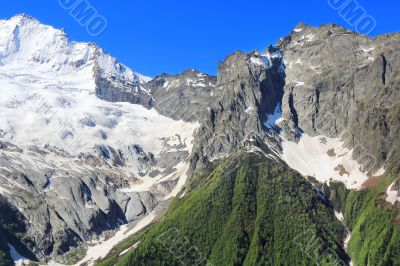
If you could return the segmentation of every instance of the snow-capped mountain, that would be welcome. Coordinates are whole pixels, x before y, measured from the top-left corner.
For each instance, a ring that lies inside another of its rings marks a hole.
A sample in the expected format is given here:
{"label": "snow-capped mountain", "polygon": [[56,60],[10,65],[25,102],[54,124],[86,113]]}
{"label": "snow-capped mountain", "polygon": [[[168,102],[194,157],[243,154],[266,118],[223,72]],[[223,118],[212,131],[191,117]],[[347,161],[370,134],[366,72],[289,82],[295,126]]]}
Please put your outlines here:
{"label": "snow-capped mountain", "polygon": [[[131,140],[125,136],[136,136],[135,141],[148,152],[158,155],[162,148],[162,140],[151,144],[147,138],[160,139],[175,135],[177,128],[185,129],[184,123],[175,122],[159,115],[153,110],[143,110],[142,106],[123,103],[115,104],[100,100],[96,95],[96,76],[100,70],[103,74],[134,84],[132,90],[151,79],[134,72],[93,44],[70,42],[63,31],[42,24],[33,18],[26,15],[19,15],[8,20],[0,20],[1,50],[0,80],[1,84],[1,112],[2,138],[22,146],[49,147],[57,147],[73,155],[91,151],[95,145],[108,145],[118,149],[126,148],[131,144]],[[189,136],[193,129],[187,125]],[[137,120],[141,123],[131,127]]]}
{"label": "snow-capped mountain", "polygon": [[[347,232],[344,227],[342,209],[333,209],[330,196],[323,194],[322,187],[340,184],[346,189],[357,191],[364,188],[369,180],[381,176],[398,146],[399,74],[399,35],[384,35],[373,39],[353,33],[335,25],[326,25],[316,28],[300,24],[276,46],[271,46],[263,53],[256,51],[250,53],[234,52],[219,64],[217,78],[190,69],[176,76],[163,74],[152,79],[134,72],[96,45],[70,41],[64,32],[45,25],[26,15],[19,15],[7,20],[0,20],[0,206],[14,217],[20,227],[14,231],[8,231],[6,242],[13,254],[39,261],[66,263],[66,258],[74,257],[74,262],[89,263],[105,256],[118,242],[145,227],[167,208],[169,199],[179,196],[185,198],[186,193],[211,184],[211,195],[225,184],[206,182],[208,174],[221,169],[236,171],[236,167],[223,164],[243,152],[250,168],[259,168],[252,160],[264,160],[271,169],[277,164],[281,170],[270,174],[282,190],[276,194],[289,193],[279,173],[290,173],[292,188],[301,183],[305,194],[323,210],[319,215],[341,220],[336,233],[338,254],[346,254],[340,239]],[[388,189],[386,201],[395,204],[398,200],[397,184],[394,180]],[[319,219],[312,218],[310,223],[317,228]],[[194,185],[186,181],[191,178],[197,179]],[[291,193],[294,203],[298,193]]]}
{"label": "snow-capped mountain", "polygon": [[[25,218],[20,222],[26,224],[25,241],[33,243],[29,248],[40,258],[55,256],[96,237],[127,222],[136,222],[148,214],[162,201],[178,194],[185,182],[185,174],[189,164],[188,158],[192,149],[193,135],[198,125],[195,121],[190,122],[180,121],[161,115],[154,108],[150,110],[153,97],[143,86],[151,79],[133,71],[95,45],[70,41],[63,31],[43,24],[28,15],[19,15],[7,20],[0,20],[0,195],[6,198],[11,212],[17,212]],[[118,98],[122,95],[128,95],[128,98]]]}
{"label": "snow-capped mountain", "polygon": [[[148,82],[151,78],[143,76],[131,70],[96,45],[91,43],[74,42],[70,40],[64,31],[42,24],[34,18],[24,14],[20,14],[8,20],[0,20],[0,33],[2,37],[0,41],[0,63],[2,66],[7,65],[22,64],[25,68],[36,67],[30,70],[41,72],[49,71],[48,72],[60,75],[72,75],[80,72],[80,77],[92,80],[93,68],[97,67],[109,74],[114,75],[128,81],[142,83]],[[90,86],[94,86],[93,82]]]}

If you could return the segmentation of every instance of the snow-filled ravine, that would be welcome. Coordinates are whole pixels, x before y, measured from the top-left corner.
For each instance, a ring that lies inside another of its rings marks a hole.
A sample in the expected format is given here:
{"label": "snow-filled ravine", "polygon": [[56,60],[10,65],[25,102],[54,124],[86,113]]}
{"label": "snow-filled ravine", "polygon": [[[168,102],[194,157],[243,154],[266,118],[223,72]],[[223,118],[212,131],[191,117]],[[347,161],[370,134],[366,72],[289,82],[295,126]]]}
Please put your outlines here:
{"label": "snow-filled ravine", "polygon": [[[322,183],[334,181],[338,181],[344,183],[348,189],[360,189],[364,183],[369,177],[363,166],[353,159],[352,155],[353,151],[346,148],[343,142],[340,138],[331,138],[324,136],[311,136],[297,130],[299,137],[298,141],[287,140],[283,132],[280,132],[280,124],[286,120],[282,116],[281,106],[279,102],[274,109],[273,113],[267,115],[264,124],[268,130],[274,131],[280,136],[282,149],[280,152],[276,152],[276,155],[286,162],[290,167],[305,176],[311,176]],[[379,176],[384,174],[384,167],[372,175],[373,176]]]}
{"label": "snow-filled ravine", "polygon": [[[339,181],[345,184],[348,189],[357,189],[361,188],[363,184],[369,177],[367,172],[362,170],[362,166],[352,158],[352,151],[345,147],[343,142],[338,138],[330,138],[323,136],[310,136],[306,134],[302,134],[299,141],[295,142],[287,140],[282,140],[282,152],[281,157],[289,166],[305,176],[311,176],[322,182]],[[385,170],[381,169],[372,176],[382,175]]]}

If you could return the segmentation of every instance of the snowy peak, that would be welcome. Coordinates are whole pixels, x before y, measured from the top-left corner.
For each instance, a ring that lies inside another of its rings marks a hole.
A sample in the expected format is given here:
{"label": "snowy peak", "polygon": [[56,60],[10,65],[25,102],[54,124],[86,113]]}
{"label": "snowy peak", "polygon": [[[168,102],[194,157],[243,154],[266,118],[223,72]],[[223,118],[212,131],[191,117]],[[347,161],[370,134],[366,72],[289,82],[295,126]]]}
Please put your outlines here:
{"label": "snowy peak", "polygon": [[20,14],[8,20],[0,20],[0,52],[0,65],[11,64],[15,63],[21,65],[32,64],[44,71],[56,72],[61,74],[73,71],[80,71],[86,69],[86,74],[90,73],[96,67],[113,76],[132,82],[145,83],[151,79],[141,75],[133,71],[121,63],[116,59],[94,44],[82,42],[71,42],[63,30],[57,29],[47,25],[42,24],[34,18],[25,14]]}
{"label": "snowy peak", "polygon": [[[85,55],[84,50],[90,48],[89,44],[79,45],[69,43],[67,36],[62,30],[54,29],[53,27],[41,24],[40,22],[26,15],[19,15],[7,20],[0,21],[0,33],[2,37],[0,44],[0,49],[2,64],[9,63],[16,60],[33,61],[31,62],[53,64],[54,66],[62,64],[68,64],[73,59],[66,56],[73,54],[74,50],[78,50],[80,55]],[[92,54],[94,53],[94,49],[92,47]],[[80,48],[87,48],[85,49],[78,49]]]}
{"label": "snowy peak", "polygon": [[174,120],[159,113],[153,106],[153,96],[145,88],[149,79],[134,72],[95,44],[70,41],[64,31],[43,24],[28,15],[19,15],[7,20],[0,21],[0,194],[27,219],[27,233],[34,243],[39,259],[45,259],[60,254],[72,246],[84,245],[84,241],[96,240],[103,231],[114,229],[122,224],[140,220],[166,198],[175,197],[181,190],[185,182],[193,145],[193,136],[199,124]]}

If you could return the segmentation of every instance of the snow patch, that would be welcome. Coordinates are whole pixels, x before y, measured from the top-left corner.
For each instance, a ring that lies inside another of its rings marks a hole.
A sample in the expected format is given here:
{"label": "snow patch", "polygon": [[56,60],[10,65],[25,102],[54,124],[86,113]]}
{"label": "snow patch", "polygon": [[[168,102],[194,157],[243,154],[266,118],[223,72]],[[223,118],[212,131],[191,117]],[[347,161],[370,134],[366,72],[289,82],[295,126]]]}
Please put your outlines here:
{"label": "snow patch", "polygon": [[261,58],[253,57],[251,57],[250,60],[253,64],[260,66],[265,66],[265,64]]}
{"label": "snow patch", "polygon": [[315,39],[315,35],[314,34],[310,34],[305,37],[305,41],[310,42],[311,42]]}
{"label": "snow patch", "polygon": [[398,192],[394,187],[396,183],[397,182],[394,182],[387,188],[386,193],[387,194],[386,201],[389,203],[393,205],[398,201],[400,201],[400,196]]}
{"label": "snow patch", "polygon": [[292,81],[295,83],[295,87],[299,86],[303,86],[305,83],[302,81]]}
{"label": "snow patch", "polygon": [[271,129],[275,128],[276,125],[278,121],[281,117],[282,116],[281,105],[282,104],[278,103],[277,104],[275,108],[273,113],[269,115],[267,115],[267,118],[264,124],[267,128]]}
{"label": "snow patch", "polygon": [[250,106],[246,108],[245,113],[249,114],[249,113],[253,112],[254,108],[255,107]]}
{"label": "snow patch", "polygon": [[[348,233],[344,241],[343,246],[344,244],[344,248],[347,252],[348,250],[348,245],[352,235],[350,231],[348,231]],[[353,266],[353,263],[350,259],[349,266]]]}
{"label": "snow patch", "polygon": [[131,250],[137,247],[140,243],[141,242],[138,242],[136,243],[132,246],[126,249],[119,254],[119,256],[121,256],[127,253]]}
{"label": "snow patch", "polygon": [[77,266],[85,263],[87,265],[93,265],[95,261],[105,257],[111,250],[114,246],[121,242],[125,239],[141,230],[151,223],[156,217],[155,212],[151,212],[146,216],[139,221],[133,228],[129,228],[128,225],[122,225],[119,229],[114,236],[107,240],[99,242],[95,245],[88,248],[86,255],[82,260],[75,264]]}
{"label": "snow patch", "polygon": [[305,176],[312,176],[322,183],[333,181],[338,181],[344,183],[348,189],[360,189],[362,185],[368,178],[367,173],[360,170],[363,167],[352,158],[352,151],[344,147],[343,142],[337,138],[329,138],[321,136],[312,137],[306,134],[303,134],[298,143],[286,140],[283,140],[282,145],[282,158],[289,166]]}
{"label": "snow patch", "polygon": [[361,47],[362,51],[365,53],[369,53],[375,50],[375,47]]}
{"label": "snow patch", "polygon": [[170,194],[164,197],[164,200],[167,200],[171,198],[176,197],[182,190],[183,189],[187,179],[187,172],[190,166],[190,162],[188,161],[187,161],[179,163],[175,168],[178,170],[165,178],[165,179],[170,180],[172,180],[179,179],[177,184],[173,190]]}
{"label": "snow patch", "polygon": [[335,212],[335,216],[339,221],[344,222],[344,217],[342,212],[339,212],[335,211],[334,214]]}
{"label": "snow patch", "polygon": [[375,177],[381,176],[385,174],[385,169],[386,168],[382,167],[380,169],[373,174],[373,176],[377,176]]}
{"label": "snow patch", "polygon": [[163,88],[168,88],[169,84],[169,81],[165,81],[163,85]]}
{"label": "snow patch", "polygon": [[16,266],[29,265],[31,261],[18,253],[14,247],[14,246],[9,243],[8,242],[8,246],[10,251],[10,255]]}

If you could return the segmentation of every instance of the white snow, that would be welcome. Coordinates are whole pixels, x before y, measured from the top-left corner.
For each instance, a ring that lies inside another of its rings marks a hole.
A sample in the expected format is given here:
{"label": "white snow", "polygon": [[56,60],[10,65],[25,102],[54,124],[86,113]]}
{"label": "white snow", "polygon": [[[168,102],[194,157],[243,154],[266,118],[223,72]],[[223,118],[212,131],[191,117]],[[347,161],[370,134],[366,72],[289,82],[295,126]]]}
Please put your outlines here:
{"label": "white snow", "polygon": [[132,246],[126,249],[119,254],[119,256],[121,256],[127,253],[131,250],[137,247],[140,243],[141,242],[138,242],[136,243]]}
{"label": "white snow", "polygon": [[164,197],[164,200],[167,200],[171,198],[176,197],[182,190],[186,182],[187,178],[187,172],[190,166],[190,162],[189,161],[185,161],[180,163],[175,167],[178,170],[170,175],[164,178],[166,180],[173,180],[179,178],[177,185],[175,187],[171,193]]}
{"label": "white snow", "polygon": [[33,64],[37,70],[55,72],[62,74],[83,71],[92,73],[94,65],[98,65],[102,70],[108,73],[125,79],[129,81],[138,81],[142,83],[148,82],[151,78],[143,76],[133,71],[92,43],[74,42],[70,41],[64,31],[42,24],[35,19],[24,15],[19,15],[7,20],[0,20],[0,65],[13,63],[27,68]]}
{"label": "white snow", "polygon": [[303,86],[305,83],[302,81],[292,81],[295,83],[295,87],[299,86]]}
{"label": "white snow", "polygon": [[[350,231],[348,231],[348,233],[345,239],[343,245],[344,243],[344,247],[347,252],[348,250],[348,245],[352,235]],[[350,259],[349,266],[353,266],[353,263]]]}
{"label": "white snow", "polygon": [[304,29],[300,28],[296,28],[292,31],[296,32],[300,32]]}
{"label": "white snow", "polygon": [[400,201],[400,196],[398,192],[398,191],[393,188],[395,186],[396,182],[394,182],[387,188],[386,193],[387,194],[386,201],[389,203],[393,205],[398,201]]}
{"label": "white snow", "polygon": [[202,82],[195,82],[191,84],[191,86],[196,87],[206,87],[206,84]]}
{"label": "white snow", "polygon": [[[303,134],[298,143],[286,140],[283,140],[282,145],[282,159],[292,168],[296,170],[305,176],[312,176],[321,182],[339,181],[344,183],[348,189],[359,189],[368,178],[367,173],[361,171],[362,166],[352,158],[352,151],[344,147],[342,141],[337,138],[329,138],[322,136],[318,136],[312,137],[306,134]],[[333,154],[332,156],[328,155],[328,151]]]}
{"label": "white snow", "polygon": [[9,243],[8,242],[8,246],[10,251],[10,255],[16,266],[28,265],[30,264],[30,260],[19,254],[14,247],[14,246]]}
{"label": "white snow", "polygon": [[348,244],[351,238],[351,232],[348,232],[348,234],[344,241],[344,246],[347,251]]}
{"label": "white snow", "polygon": [[369,53],[373,51],[374,49],[375,51],[375,47],[360,47],[363,51],[365,53]]}
{"label": "white snow", "polygon": [[[30,147],[48,148],[53,147],[58,150],[63,150],[76,158],[82,153],[93,153],[94,145],[105,145],[124,152],[127,156],[127,166],[117,170],[126,175],[136,174],[140,167],[137,156],[131,153],[132,145],[139,144],[146,153],[152,152],[156,158],[163,152],[175,149],[167,146],[174,144],[178,136],[184,147],[179,150],[191,152],[192,148],[193,134],[200,124],[174,120],[163,116],[153,109],[149,110],[141,106],[128,103],[114,103],[101,100],[95,95],[94,69],[99,69],[110,75],[119,77],[128,81],[143,83],[151,79],[134,72],[93,44],[70,42],[62,30],[58,30],[41,24],[36,20],[23,16],[17,16],[9,20],[0,20],[0,121],[1,139],[13,143],[26,150]],[[115,236],[90,248],[83,261],[93,261],[106,255],[114,245],[141,229],[154,219],[155,214],[151,213],[137,224],[133,229],[128,229],[127,225],[122,226]],[[147,176],[140,177],[138,184],[130,184],[129,191],[147,191],[160,180],[178,180],[178,185],[166,198],[175,197],[182,189],[186,180],[186,172],[189,166],[189,162],[183,162],[175,166],[176,171],[165,177],[151,178]],[[46,157],[46,162],[37,162],[25,151],[16,161],[22,160],[34,167],[49,165],[62,169],[69,160],[57,158],[50,159]],[[10,193],[3,184],[0,188],[0,194]],[[178,80],[164,86],[180,86]],[[205,86],[201,81],[194,82],[194,86]],[[7,185],[13,185],[13,180],[5,178]],[[50,185],[45,191],[57,193]]]}
{"label": "white snow", "polygon": [[372,47],[364,47],[362,46],[360,47],[363,52],[367,55],[366,61],[369,62],[373,62],[375,59],[373,55],[372,57],[372,52],[374,51],[376,47],[370,46]]}
{"label": "white snow", "polygon": [[265,66],[265,64],[261,58],[255,57],[251,57],[250,60],[253,64],[261,66]]}
{"label": "white snow", "polygon": [[279,59],[283,58],[283,56],[279,50],[275,50],[277,51],[269,52],[271,51],[265,51],[267,52],[263,53],[260,60],[263,62],[266,67],[268,67],[272,65],[273,59]]}
{"label": "white snow", "polygon": [[130,69],[124,65],[120,63],[117,59],[106,53],[101,49],[100,50],[100,55],[97,60],[98,63],[101,68],[111,74],[119,77],[126,80],[134,82],[145,83],[149,82],[152,78],[144,76],[134,72]]}
{"label": "white snow", "polygon": [[261,154],[265,156],[266,158],[274,160],[277,162],[278,162],[278,160],[276,156],[270,153],[267,153],[265,152],[260,148],[254,145],[251,145],[249,149],[247,151],[248,153],[252,153]]}
{"label": "white snow", "polygon": [[33,69],[18,69],[13,66],[0,66],[0,127],[5,133],[5,139],[11,141],[19,146],[34,145],[42,148],[47,145],[59,147],[73,155],[83,152],[91,152],[94,146],[104,144],[123,150],[133,144],[140,144],[146,152],[151,152],[157,156],[162,149],[163,138],[168,138],[177,134],[186,140],[186,144],[190,144],[193,132],[198,125],[175,120],[159,115],[154,109],[149,110],[141,106],[128,103],[113,103],[100,100],[94,93],[93,83],[79,76],[58,76],[57,74],[37,72]]}
{"label": "white snow", "polygon": [[100,242],[95,245],[88,248],[86,255],[82,260],[75,264],[77,266],[87,262],[87,265],[93,265],[96,260],[103,258],[110,252],[113,247],[125,239],[141,230],[151,223],[156,217],[156,213],[152,212],[138,222],[133,228],[129,229],[127,225],[121,226],[114,236],[107,240]]}
{"label": "white snow", "polygon": [[321,74],[322,72],[320,69],[319,71],[320,67],[321,66],[316,66],[310,65],[310,68],[315,72],[318,74]]}
{"label": "white snow", "polygon": [[[95,145],[109,145],[116,149],[127,150],[134,144],[140,144],[145,152],[150,152],[157,156],[163,148],[163,139],[180,134],[189,148],[193,132],[197,125],[173,120],[160,115],[155,110],[148,110],[142,106],[125,103],[110,103],[96,98],[93,72],[96,65],[106,73],[131,81],[144,82],[150,80],[134,72],[93,44],[70,42],[63,31],[41,24],[35,19],[20,15],[8,20],[0,20],[0,81],[0,129],[4,131],[3,139],[25,148],[31,146],[43,147],[54,146],[74,155],[92,152]],[[129,164],[130,171],[136,172],[137,162],[133,159]]]}
{"label": "white snow", "polygon": [[270,62],[271,60],[272,59],[279,59],[283,58],[283,56],[281,52],[279,51],[281,50],[276,50],[272,52],[268,51],[267,51],[261,55],[263,56],[261,57],[266,57]]}
{"label": "white snow", "polygon": [[168,88],[169,84],[169,81],[167,81],[163,84],[163,88]]}
{"label": "white snow", "polygon": [[373,176],[377,176],[375,177],[381,176],[385,174],[385,168],[383,167],[381,167],[378,171],[373,174]]}
{"label": "white snow", "polygon": [[334,214],[335,212],[335,216],[339,221],[343,222],[344,221],[344,217],[342,212],[339,212],[335,211]]}
{"label": "white snow", "polygon": [[267,115],[267,118],[265,124],[266,127],[271,129],[275,127],[278,121],[281,117],[282,114],[281,107],[280,103],[276,103],[278,104],[276,105],[273,113],[269,115]]}
{"label": "white snow", "polygon": [[315,39],[315,35],[314,34],[310,34],[306,36],[305,39],[307,42],[311,42]]}
{"label": "white snow", "polygon": [[245,109],[245,113],[249,114],[250,113],[254,110],[254,107],[250,106]]}

